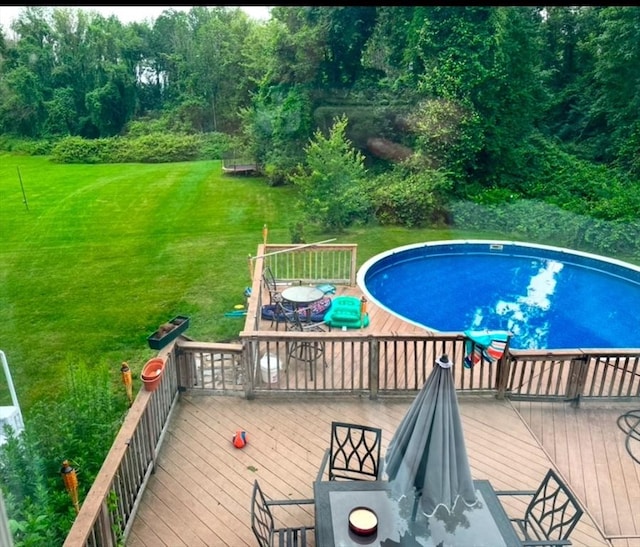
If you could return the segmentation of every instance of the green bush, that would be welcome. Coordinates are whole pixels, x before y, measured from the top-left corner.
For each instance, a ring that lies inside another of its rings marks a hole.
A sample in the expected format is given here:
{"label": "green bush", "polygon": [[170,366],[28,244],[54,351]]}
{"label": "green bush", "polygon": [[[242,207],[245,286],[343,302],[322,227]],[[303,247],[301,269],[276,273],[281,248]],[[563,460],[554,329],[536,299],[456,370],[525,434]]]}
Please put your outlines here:
{"label": "green bush", "polygon": [[98,139],[85,139],[81,137],[66,137],[56,141],[35,141],[3,139],[0,143],[0,149],[32,155],[50,155],[53,162],[60,163],[88,164],[107,163],[158,163],[199,160],[220,160],[230,150],[234,148],[234,140],[231,136],[221,133],[212,133],[192,135],[163,133],[155,130],[163,124],[156,126],[149,124],[131,124],[132,132],[127,136]]}
{"label": "green bush", "polygon": [[358,190],[362,185],[366,175],[364,164],[364,156],[353,148],[350,141],[345,136],[347,121],[346,116],[336,120],[327,138],[319,130],[315,133],[314,138],[306,148],[306,165],[291,177],[291,181],[300,189],[298,207],[308,221],[317,223],[326,229],[340,231],[349,226],[366,210],[367,204],[362,201],[364,194]]}
{"label": "green bush", "polygon": [[49,155],[55,143],[53,140],[39,140],[16,138],[6,135],[0,135],[0,150],[21,154],[31,155],[32,156]]}
{"label": "green bush", "polygon": [[455,227],[464,230],[484,230],[502,233],[509,238],[525,240],[578,249],[610,256],[640,256],[640,221],[608,221],[566,211],[555,205],[538,200],[519,200],[512,203],[483,205],[468,201],[459,201],[452,204],[451,209]]}
{"label": "green bush", "polygon": [[198,158],[200,160],[221,160],[224,156],[235,148],[236,148],[235,140],[230,136],[223,133],[215,132],[203,134],[200,142]]}
{"label": "green bush", "polygon": [[290,176],[298,164],[304,161],[304,147],[312,133],[312,103],[309,90],[303,86],[293,86],[284,85],[272,87],[261,86],[259,91],[253,98],[253,107],[241,111],[245,134],[244,136],[252,155],[259,164],[263,166],[267,183],[271,186],[279,186],[287,184]]}
{"label": "green bush", "polygon": [[59,163],[90,163],[88,164],[100,163],[103,155],[100,151],[101,146],[104,140],[89,140],[74,136],[64,138],[57,142],[52,151],[51,157],[52,161]]}
{"label": "green bush", "polygon": [[154,135],[147,135],[131,140],[127,140],[123,143],[126,147],[119,150],[118,162],[164,163],[168,162],[191,161],[195,160],[199,156],[200,136],[190,135],[152,134]]}
{"label": "green bush", "polygon": [[60,473],[63,460],[70,460],[76,469],[79,485],[79,499],[83,499],[98,473],[120,426],[128,401],[125,396],[114,397],[113,384],[107,365],[101,364],[91,366],[69,364],[66,384],[62,383],[59,393],[54,399],[42,400],[33,406],[25,423],[25,430],[20,436],[10,435],[7,443],[0,447],[0,482],[16,547],[48,545],[62,545],[75,518],[75,512],[69,495],[66,491]]}
{"label": "green bush", "polygon": [[[52,150],[52,160],[58,163],[129,163],[133,162],[144,163],[159,163],[189,161],[195,160],[202,155],[202,147],[205,140],[202,136],[194,135],[179,135],[155,133],[140,136],[135,138],[117,137],[91,140],[78,137],[67,137],[59,141]],[[206,143],[209,147],[211,142]]]}
{"label": "green bush", "polygon": [[446,204],[446,195],[452,184],[445,174],[439,171],[426,169],[414,170],[404,165],[399,165],[387,174],[378,176],[374,182],[371,194],[371,203],[377,219],[382,225],[399,225],[409,227],[418,227],[447,224],[449,215]]}

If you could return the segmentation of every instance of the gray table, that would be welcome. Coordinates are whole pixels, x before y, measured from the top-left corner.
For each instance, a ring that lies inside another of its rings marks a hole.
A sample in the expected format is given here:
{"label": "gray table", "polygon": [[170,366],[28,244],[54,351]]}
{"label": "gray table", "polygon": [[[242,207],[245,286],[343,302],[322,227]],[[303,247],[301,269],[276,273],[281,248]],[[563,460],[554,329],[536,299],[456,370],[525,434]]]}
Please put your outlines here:
{"label": "gray table", "polygon": [[297,306],[304,307],[322,299],[325,296],[323,292],[315,287],[302,285],[298,286],[292,286],[285,289],[280,293],[283,299]]}
{"label": "gray table", "polygon": [[[391,495],[390,484],[386,481],[324,481],[314,483],[316,540],[316,547],[348,547],[364,545],[385,547],[398,546],[419,546],[431,547],[436,545],[462,547],[516,547],[522,545],[489,481],[477,479],[474,483],[479,504],[468,508],[461,499],[451,514],[441,506],[432,517],[427,517],[419,511],[415,521],[411,521],[413,496],[397,500]],[[358,536],[349,530],[348,517],[350,510],[359,506],[370,507],[378,515],[378,528],[376,533],[369,537]]]}

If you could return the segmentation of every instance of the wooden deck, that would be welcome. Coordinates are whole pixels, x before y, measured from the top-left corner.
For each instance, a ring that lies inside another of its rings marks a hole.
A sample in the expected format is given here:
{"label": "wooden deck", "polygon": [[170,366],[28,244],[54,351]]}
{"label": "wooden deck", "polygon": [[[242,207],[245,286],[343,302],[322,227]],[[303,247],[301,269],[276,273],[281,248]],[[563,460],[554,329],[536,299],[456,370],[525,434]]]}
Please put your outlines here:
{"label": "wooden deck", "polygon": [[[144,495],[127,543],[131,547],[242,545],[256,545],[250,527],[249,507],[253,479],[258,478],[267,494],[277,498],[312,498],[312,482],[329,439],[331,420],[340,420],[374,424],[383,428],[383,453],[411,400],[356,400],[350,397],[318,398],[291,401],[266,398],[249,401],[238,397],[183,396],[173,418],[153,475]],[[576,410],[562,404],[500,401],[491,396],[461,394],[459,400],[473,478],[490,480],[496,489],[534,489],[549,467],[555,467],[569,483],[587,511],[572,535],[573,545],[581,546],[637,547],[640,543],[640,466],[625,452],[624,435],[614,422],[620,414],[634,407],[630,402],[604,408],[586,405]],[[237,429],[247,430],[249,443],[243,450],[234,449],[230,439]],[[299,518],[313,523],[313,514],[301,512],[285,516],[288,520]],[[607,542],[605,535],[615,537]]]}
{"label": "wooden deck", "polygon": [[231,163],[223,165],[223,173],[228,174],[246,175],[255,174],[258,168],[256,163],[240,163],[236,164],[234,163]]}
{"label": "wooden deck", "polygon": [[[406,334],[424,334],[426,330],[422,327],[410,323],[390,313],[371,302],[367,302],[367,310],[370,320],[369,326],[362,330],[367,332],[371,331],[392,333],[399,332]],[[329,296],[333,298],[337,296],[351,296],[360,298],[364,295],[358,287],[338,286],[335,294]],[[265,319],[261,319],[259,329],[267,331],[276,329],[284,330],[284,323],[278,325],[277,323],[272,326],[271,320]],[[245,330],[252,330],[248,324]]]}
{"label": "wooden deck", "polygon": [[[310,498],[313,494],[312,484],[329,438],[331,420],[336,420],[375,425],[383,428],[383,453],[412,398],[361,399],[350,395],[329,397],[317,395],[293,398],[270,396],[247,400],[239,396],[182,395],[158,458],[156,470],[145,491],[127,541],[128,547],[189,547],[226,545],[232,547],[257,544],[250,528],[250,497],[254,479],[258,477],[266,494],[275,498]],[[615,422],[623,412],[640,408],[640,403],[583,403],[576,409],[565,403],[513,402],[488,395],[460,393],[459,400],[473,479],[489,479],[496,490],[535,489],[549,467],[554,467],[568,482],[587,512],[571,536],[574,546],[640,547],[640,466],[625,449],[626,436]],[[369,302],[370,328],[378,332],[424,333],[424,329],[406,323]],[[313,522],[313,505],[281,515],[288,521]],[[235,449],[230,441],[234,432],[242,428],[248,433],[249,444],[242,450]],[[505,500],[509,512],[522,512],[522,502]],[[362,295],[356,289],[340,287],[337,294]],[[270,321],[261,321],[260,329],[272,329]],[[634,455],[640,458],[640,441],[634,441],[639,445]]]}
{"label": "wooden deck", "polygon": [[622,404],[584,403],[577,409],[565,404],[517,402],[513,404],[544,450],[571,486],[573,491],[615,547],[640,547],[640,443],[640,439],[630,439],[628,452],[626,446],[627,435],[617,424],[619,418],[624,412],[640,409],[640,401]]}

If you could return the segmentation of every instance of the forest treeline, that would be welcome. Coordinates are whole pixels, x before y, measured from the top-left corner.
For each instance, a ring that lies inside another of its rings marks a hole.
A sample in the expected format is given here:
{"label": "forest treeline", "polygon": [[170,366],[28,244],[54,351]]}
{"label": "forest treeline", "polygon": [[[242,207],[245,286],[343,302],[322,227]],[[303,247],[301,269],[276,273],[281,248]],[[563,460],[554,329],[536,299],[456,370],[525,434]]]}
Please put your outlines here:
{"label": "forest treeline", "polygon": [[638,148],[640,141],[640,8],[607,6],[489,7],[414,6],[272,7],[270,21],[254,21],[238,8],[197,6],[186,12],[168,9],[153,21],[123,24],[116,18],[70,8],[26,7],[0,41],[0,139],[3,148],[51,154],[59,161],[170,161],[220,157],[225,154],[250,155],[259,162],[269,184],[299,183],[311,202],[321,193],[307,160],[311,141],[326,137],[325,147],[342,138],[351,150],[337,153],[343,162],[351,163],[350,152],[361,155],[355,163],[324,177],[323,196],[335,183],[348,206],[343,218],[319,218],[328,228],[373,218],[380,222],[410,225],[452,221],[453,201],[466,200],[489,208],[528,199],[604,222],[622,223],[612,228],[615,238],[599,248],[635,254],[635,244],[618,242],[637,238],[636,213],[640,205]]}

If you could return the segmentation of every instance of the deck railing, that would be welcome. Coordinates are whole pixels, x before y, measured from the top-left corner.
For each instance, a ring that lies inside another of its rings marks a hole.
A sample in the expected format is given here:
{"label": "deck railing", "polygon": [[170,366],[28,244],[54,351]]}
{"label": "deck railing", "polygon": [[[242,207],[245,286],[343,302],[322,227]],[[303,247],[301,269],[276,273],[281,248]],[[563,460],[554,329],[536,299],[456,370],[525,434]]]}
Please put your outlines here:
{"label": "deck railing", "polygon": [[173,353],[163,354],[166,362],[162,378],[157,389],[152,392],[140,390],[135,399],[92,487],[82,502],[82,507],[62,547],[110,547],[121,546],[131,524],[148,479],[154,468],[157,456],[165,431],[178,396],[178,367]]}
{"label": "deck railing", "polygon": [[[329,395],[358,395],[372,398],[415,394],[422,386],[432,367],[436,356],[446,352],[452,360],[456,389],[466,392],[491,392],[498,397],[579,402],[581,398],[631,399],[640,397],[640,350],[565,351],[552,354],[532,351],[510,351],[500,360],[494,363],[482,360],[471,368],[463,366],[465,337],[461,334],[444,333],[434,336],[373,335],[338,331],[323,334],[328,366],[320,360],[316,364],[315,381],[311,382],[309,366],[292,363],[277,371],[277,383],[272,383],[272,369],[296,342],[318,343],[318,338],[299,332],[262,332],[246,338],[242,344],[222,344],[177,340],[171,352],[166,355],[167,363],[159,389],[153,392],[140,391],[133,404],[96,480],[84,502],[64,546],[115,547],[126,536],[147,481],[153,470],[164,432],[179,392],[210,394],[232,394],[249,397],[285,394],[307,396],[311,393]],[[277,356],[277,360],[263,359],[265,354]]]}
{"label": "deck railing", "polygon": [[[608,398],[631,399],[640,397],[640,350],[580,350],[549,352],[509,350],[497,363],[484,359],[469,369],[464,364],[466,337],[461,333],[443,333],[421,336],[377,334],[364,331],[315,333],[264,331],[250,334],[244,332],[242,351],[237,344],[229,345],[233,351],[221,353],[222,345],[217,349],[207,349],[212,345],[180,341],[177,345],[181,370],[180,376],[189,380],[184,389],[211,393],[238,393],[250,397],[265,394],[354,394],[371,397],[413,394],[421,388],[439,355],[446,352],[454,364],[453,370],[456,389],[467,392],[494,392],[496,396],[523,399],[571,401],[576,404],[582,399]],[[322,345],[325,351],[311,363],[287,357],[298,344]]]}
{"label": "deck railing", "polygon": [[[612,350],[521,351],[508,349],[499,361],[491,363],[483,359],[471,368],[464,367],[466,337],[461,333],[439,333],[435,335],[414,336],[358,331],[317,333],[259,331],[259,310],[262,303],[260,272],[266,258],[281,278],[355,283],[355,246],[332,246],[341,258],[334,260],[324,255],[327,249],[306,248],[301,256],[286,252],[261,257],[275,248],[261,246],[253,267],[258,267],[253,283],[247,322],[239,344],[218,344],[179,339],[162,353],[167,362],[159,388],[153,392],[140,391],[130,409],[97,478],[87,496],[63,547],[116,547],[126,538],[155,461],[171,414],[180,392],[235,395],[249,397],[275,395],[330,395],[347,394],[370,397],[412,395],[420,389],[439,355],[446,352],[454,363],[453,371],[458,391],[494,393],[498,397],[579,402],[583,398],[604,398],[631,399],[640,397],[640,349]],[[314,382],[310,378],[310,364],[286,359],[290,351],[298,343],[323,344],[326,365],[321,356],[315,363]],[[314,277],[317,270],[327,273],[325,277]]]}
{"label": "deck railing", "polygon": [[[287,281],[300,281],[304,284],[309,283],[330,283],[340,285],[355,285],[357,269],[356,259],[357,245],[353,244],[336,244],[318,243],[316,244],[288,245],[260,245],[256,256],[251,259],[255,262],[255,272],[262,272],[265,266],[269,266],[278,280]],[[260,281],[262,276],[258,275],[253,277]]]}
{"label": "deck railing", "polygon": [[577,404],[580,399],[613,398],[631,400],[640,396],[640,349],[587,349],[583,350],[543,351],[509,351],[505,371],[505,391],[511,398],[526,399],[567,400]]}

